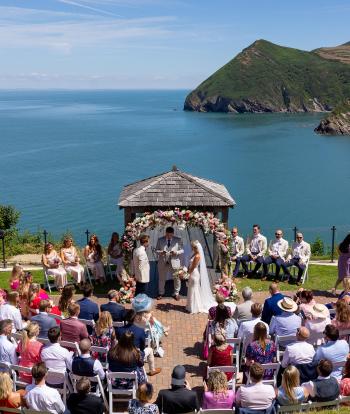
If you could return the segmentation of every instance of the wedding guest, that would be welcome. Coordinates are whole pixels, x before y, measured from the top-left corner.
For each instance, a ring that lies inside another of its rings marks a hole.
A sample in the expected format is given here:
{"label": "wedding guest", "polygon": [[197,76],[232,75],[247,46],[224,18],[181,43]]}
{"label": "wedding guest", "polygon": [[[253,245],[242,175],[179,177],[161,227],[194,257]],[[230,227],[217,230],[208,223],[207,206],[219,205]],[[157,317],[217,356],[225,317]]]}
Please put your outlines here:
{"label": "wedding guest", "polygon": [[[97,321],[99,317],[99,309],[97,304],[93,301],[91,299],[94,289],[92,285],[88,284],[83,287],[83,298],[77,301],[77,303],[80,307],[79,319],[92,320]],[[87,327],[89,334],[93,333],[92,332],[91,325]]]}
{"label": "wedding guest", "polygon": [[[91,336],[92,346],[106,347],[110,349],[116,338],[115,333],[113,326],[113,321],[110,313],[106,311],[100,313],[98,321],[96,323]],[[91,354],[95,359],[99,358],[99,354],[96,352]],[[105,355],[102,355],[101,357],[104,361]]]}
{"label": "wedding guest", "polygon": [[194,411],[199,411],[200,407],[197,394],[196,392],[192,390],[186,378],[186,374],[185,367],[181,365],[176,365],[173,370],[171,380],[171,389],[164,389],[159,391],[158,396],[155,403],[158,407],[160,412],[176,414],[186,413]]}
{"label": "wedding guest", "polygon": [[305,327],[309,330],[312,341],[319,345],[323,342],[322,336],[326,326],[331,323],[329,311],[325,305],[316,303],[313,306],[308,317],[305,322]]}
{"label": "wedding guest", "polygon": [[275,240],[270,241],[268,252],[269,255],[264,259],[263,266],[263,273],[262,280],[266,280],[268,272],[268,266],[273,263],[274,263],[276,267],[275,276],[275,280],[279,280],[279,275],[281,266],[285,261],[287,255],[288,247],[288,242],[283,237],[283,233],[281,229],[277,229],[275,232]]}
{"label": "wedding guest", "polygon": [[[13,391],[13,382],[10,376],[7,372],[0,372],[0,407],[2,407],[18,409],[22,407],[26,407],[25,399],[24,398],[25,394],[25,390],[21,389],[22,390]],[[2,410],[2,414],[10,414],[6,410]]]}
{"label": "wedding guest", "polygon": [[350,303],[350,277],[346,277],[348,278],[344,278],[343,283],[343,291],[339,294],[338,299],[342,299],[346,300],[349,305]]}
{"label": "wedding guest", "polygon": [[19,288],[19,294],[20,298],[19,305],[22,317],[26,320],[28,319],[30,315],[29,306],[29,290],[33,280],[32,274],[29,272],[25,272],[23,276],[21,278]]}
{"label": "wedding guest", "polygon": [[282,383],[277,392],[277,400],[280,405],[291,405],[298,404],[302,403],[306,401],[309,394],[306,388],[300,385],[300,375],[298,369],[292,365],[288,365],[285,369],[282,376]]}
{"label": "wedding guest", "polygon": [[12,342],[11,342],[9,338],[12,332],[12,322],[9,318],[4,320],[0,321],[0,361],[6,363],[10,364],[17,365],[18,361],[16,350],[16,345]]}
{"label": "wedding guest", "polygon": [[262,305],[258,303],[253,303],[251,307],[252,320],[242,321],[239,327],[237,337],[242,339],[243,347],[243,352],[245,352],[247,346],[252,340],[254,332],[255,327],[257,323],[261,322],[266,325],[267,335],[269,335],[269,327],[266,323],[261,321]]}
{"label": "wedding guest", "polygon": [[65,268],[66,272],[70,274],[75,279],[76,283],[80,284],[85,282],[85,274],[83,266],[79,263],[80,261],[77,251],[73,244],[73,239],[69,237],[66,237],[63,242],[63,245],[60,252],[61,259]]}
{"label": "wedding guest", "polygon": [[80,308],[79,304],[75,303],[71,303],[68,307],[68,312],[69,318],[62,320],[60,324],[62,340],[66,341],[75,342],[79,343],[81,339],[88,338],[88,332],[85,324],[79,321],[78,316],[80,312]]}
{"label": "wedding guest", "polygon": [[25,325],[22,320],[22,318],[19,308],[18,310],[19,302],[19,293],[15,291],[8,293],[7,298],[7,302],[0,306],[0,320],[4,320],[9,319],[13,322],[13,326],[14,332],[19,331],[23,329]]}
{"label": "wedding guest", "polygon": [[342,396],[350,396],[350,358],[348,357],[346,361],[345,365],[343,369],[342,378],[340,384],[340,392]]}
{"label": "wedding guest", "polygon": [[310,334],[309,330],[305,327],[301,327],[297,329],[297,341],[287,345],[283,354],[283,359],[280,365],[284,368],[290,365],[307,364],[312,362],[315,352],[313,345],[307,342],[309,340]]}
{"label": "wedding guest", "polygon": [[267,238],[260,233],[260,226],[254,223],[253,228],[253,236],[247,241],[246,245],[246,249],[247,255],[242,256],[241,260],[242,266],[244,270],[244,276],[248,276],[248,262],[252,261],[255,263],[255,267],[252,273],[252,276],[256,275],[257,272],[263,263],[264,261],[264,255],[267,249]]}
{"label": "wedding guest", "polygon": [[49,316],[48,317],[48,313],[50,313],[51,307],[52,307],[50,301],[46,300],[42,300],[40,301],[39,310],[39,314],[36,315],[31,318],[31,322],[36,322],[39,326],[40,331],[39,333],[39,337],[42,338],[47,338],[47,335],[50,328],[53,327],[57,326],[56,320]]}
{"label": "wedding guest", "polygon": [[[338,330],[346,330],[350,329],[350,308],[346,301],[343,299],[337,301],[335,306],[336,308],[336,315],[334,319],[332,320],[331,324],[335,326]],[[347,338],[343,338],[341,339],[345,339]]]}
{"label": "wedding guest", "polygon": [[73,374],[81,376],[92,377],[98,375],[102,381],[105,377],[105,372],[99,359],[94,359],[91,355],[91,343],[90,339],[86,338],[80,341],[79,344],[80,355],[73,357],[72,364],[72,370]]}
{"label": "wedding guest", "polygon": [[270,324],[270,323],[272,316],[276,315],[280,315],[282,312],[282,310],[277,304],[280,300],[284,298],[283,294],[279,292],[279,288],[277,283],[271,283],[269,287],[269,292],[271,296],[271,297],[266,299],[264,303],[262,314],[262,319],[265,323]]}
{"label": "wedding guest", "polygon": [[27,393],[25,396],[26,402],[28,406],[31,410],[49,412],[55,414],[62,414],[65,410],[65,406],[57,389],[52,388],[47,386],[45,382],[47,375],[47,369],[44,363],[42,362],[35,364],[32,368],[32,376],[34,380],[35,384],[28,385],[26,388]]}
{"label": "wedding guest", "polygon": [[105,304],[102,304],[100,307],[101,312],[103,312],[108,311],[111,315],[114,322],[120,322],[124,320],[126,309],[125,311],[125,307],[118,303],[117,304],[118,296],[118,291],[114,289],[113,289],[108,292],[108,298],[109,302]]}
{"label": "wedding guest", "polygon": [[269,408],[273,404],[276,395],[273,386],[265,384],[262,382],[264,375],[264,369],[259,362],[254,362],[249,369],[249,373],[251,384],[247,385],[242,385],[238,390],[236,394],[236,403],[237,407],[241,407],[246,408],[253,410],[265,410]]}
{"label": "wedding guest", "polygon": [[230,409],[233,407],[235,400],[235,390],[228,390],[227,377],[222,371],[214,370],[210,372],[207,381],[208,382],[204,382],[204,392],[202,405],[202,409]]}
{"label": "wedding guest", "polygon": [[242,289],[242,294],[241,292],[244,302],[241,304],[237,305],[233,316],[238,322],[244,320],[250,320],[252,317],[251,311],[251,307],[253,304],[252,297],[253,293],[252,289],[248,286]]}
{"label": "wedding guest", "polygon": [[121,275],[124,267],[123,264],[124,257],[123,256],[121,244],[120,240],[119,235],[117,232],[113,232],[111,238],[110,242],[108,246],[107,252],[109,256],[109,262],[114,265],[116,266],[116,276],[120,283],[122,282],[122,278]]}
{"label": "wedding guest", "polygon": [[49,296],[44,289],[42,289],[38,283],[32,283],[30,286],[28,294],[29,311],[30,317],[37,315],[39,312],[40,301],[43,300],[50,300]]}
{"label": "wedding guest", "polygon": [[[19,355],[19,365],[31,368],[35,364],[42,361],[40,356],[43,344],[37,340],[39,333],[39,325],[35,322],[29,322],[25,329],[22,332],[22,337],[17,347],[16,351]],[[19,376],[21,380],[25,382],[30,384],[32,381],[32,375],[25,372],[20,372]]]}
{"label": "wedding guest", "polygon": [[21,278],[23,277],[24,273],[23,267],[17,264],[15,264],[12,269],[9,283],[11,291],[16,291],[19,289]]}
{"label": "wedding guest", "polygon": [[7,292],[3,289],[0,288],[0,306],[6,302],[7,298]]}
{"label": "wedding guest", "polygon": [[68,317],[68,307],[70,303],[74,303],[75,302],[73,298],[75,293],[75,289],[74,285],[71,284],[65,285],[62,291],[59,300],[58,307],[64,317]]}
{"label": "wedding guest", "polygon": [[299,312],[302,312],[304,317],[306,318],[311,316],[312,318],[312,311],[313,307],[316,303],[316,302],[313,297],[313,292],[310,290],[304,290],[304,289],[300,291],[300,294],[298,291],[299,302],[298,307],[299,305]]}
{"label": "wedding guest", "polygon": [[76,393],[71,393],[67,400],[67,407],[70,414],[102,414],[105,412],[106,408],[101,397],[91,393],[91,384],[90,380],[86,377],[82,377],[77,381],[76,386]]}
{"label": "wedding guest", "polygon": [[231,318],[231,308],[228,306],[224,305],[225,300],[225,296],[220,293],[216,293],[215,297],[216,303],[217,301],[217,306],[213,306],[209,309],[208,314],[208,319],[213,320],[215,319],[217,310],[219,307],[226,306],[227,309],[230,316]]}
{"label": "wedding guest", "polygon": [[235,263],[235,267],[232,274],[235,278],[238,274],[241,261],[245,249],[243,237],[238,236],[238,231],[237,227],[234,227],[231,232],[232,236],[232,256],[230,257],[230,261],[229,266],[230,264],[230,270],[234,261]]}
{"label": "wedding guest", "polygon": [[350,278],[350,232],[339,245],[338,250],[339,250],[338,267],[338,277],[334,287],[332,291],[335,295],[338,285],[346,278]]}
{"label": "wedding guest", "polygon": [[84,255],[88,267],[92,272],[96,280],[96,283],[105,283],[106,279],[103,262],[102,263],[103,253],[102,248],[99,242],[98,238],[94,233],[90,237],[89,241],[84,250]]}
{"label": "wedding guest", "polygon": [[[208,357],[207,363],[209,367],[216,366],[232,366],[233,362],[233,347],[226,342],[225,332],[221,328],[215,331],[213,340],[214,344],[210,347]],[[232,378],[232,373],[229,372],[225,374],[229,382]]]}
{"label": "wedding guest", "polygon": [[58,290],[62,290],[67,283],[67,273],[62,265],[62,261],[55,249],[52,243],[49,242],[45,244],[44,250],[44,254],[42,256],[42,263],[45,269],[48,276],[53,276],[55,280],[55,285]]}
{"label": "wedding guest", "polygon": [[310,244],[305,242],[303,239],[303,234],[299,232],[296,235],[296,241],[292,245],[292,254],[288,258],[289,260],[281,264],[285,275],[290,279],[291,275],[288,268],[295,265],[298,269],[297,284],[299,287],[301,284],[301,279],[304,271],[309,260],[311,255],[311,251]]}
{"label": "wedding guest", "polygon": [[215,319],[212,323],[212,330],[213,332],[220,328],[225,332],[225,337],[228,338],[234,338],[236,335],[238,330],[238,326],[236,321],[235,320],[231,318],[226,306],[218,306],[216,313]]}
{"label": "wedding guest", "polygon": [[140,246],[133,251],[133,264],[134,274],[136,281],[136,288],[135,295],[142,293],[146,293],[146,292],[150,278],[150,267],[149,260],[147,255],[146,250],[149,244],[149,236],[144,234],[140,236]]}
{"label": "wedding guest", "polygon": [[270,334],[273,335],[283,336],[290,335],[295,335],[298,329],[301,325],[301,318],[294,313],[298,310],[298,305],[290,297],[285,297],[279,301],[276,305],[282,310],[282,314],[272,317],[270,324]]}
{"label": "wedding guest", "polygon": [[129,414],[159,414],[159,410],[157,405],[151,403],[153,396],[153,385],[147,382],[139,385],[136,395],[136,399],[129,400],[128,411]]}

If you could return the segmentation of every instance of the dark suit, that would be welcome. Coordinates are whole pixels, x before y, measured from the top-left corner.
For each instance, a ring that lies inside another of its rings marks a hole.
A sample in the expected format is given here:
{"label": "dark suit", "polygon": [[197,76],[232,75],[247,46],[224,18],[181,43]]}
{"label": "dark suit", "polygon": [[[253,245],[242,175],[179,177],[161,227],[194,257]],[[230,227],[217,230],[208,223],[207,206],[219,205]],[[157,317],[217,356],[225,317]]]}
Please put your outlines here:
{"label": "dark suit", "polygon": [[48,336],[48,330],[52,327],[56,327],[57,325],[56,320],[48,316],[46,312],[40,312],[39,314],[31,318],[32,323],[33,322],[37,322],[40,328],[39,337],[42,338],[47,338]]}
{"label": "dark suit", "polygon": [[266,299],[264,303],[262,314],[262,318],[260,319],[269,325],[272,317],[273,316],[282,314],[282,309],[277,306],[277,302],[285,297],[284,296],[284,295],[278,292],[278,293],[273,294],[271,297]]}
{"label": "dark suit", "polygon": [[87,330],[86,325],[81,322],[75,318],[69,318],[61,321],[60,325],[61,333],[62,340],[66,341],[77,342],[79,343],[80,341],[81,340],[89,337]]}
{"label": "dark suit", "polygon": [[83,298],[79,300],[76,302],[80,305],[80,309],[79,318],[81,319],[92,320],[97,321],[99,317],[99,309],[97,304],[88,298]]}
{"label": "dark suit", "polygon": [[143,352],[145,348],[146,335],[144,329],[141,328],[135,325],[132,325],[128,324],[128,325],[121,327],[120,327],[116,329],[116,335],[118,340],[125,332],[129,331],[133,332],[134,336],[134,343],[135,347],[139,349]]}
{"label": "dark suit", "polygon": [[200,407],[197,394],[195,391],[186,389],[185,387],[176,386],[166,390],[160,390],[157,398],[156,403],[161,413],[172,414],[176,414],[187,413],[195,410],[199,411]]}
{"label": "dark suit", "polygon": [[101,312],[108,311],[111,315],[114,322],[123,321],[124,319],[125,314],[125,310],[124,306],[112,301],[111,301],[106,304],[102,304],[100,307]]}
{"label": "dark suit", "polygon": [[85,395],[81,395],[77,393],[72,393],[74,394],[70,394],[67,400],[67,407],[71,414],[103,414],[105,411],[105,407],[102,399],[95,395],[91,394]]}

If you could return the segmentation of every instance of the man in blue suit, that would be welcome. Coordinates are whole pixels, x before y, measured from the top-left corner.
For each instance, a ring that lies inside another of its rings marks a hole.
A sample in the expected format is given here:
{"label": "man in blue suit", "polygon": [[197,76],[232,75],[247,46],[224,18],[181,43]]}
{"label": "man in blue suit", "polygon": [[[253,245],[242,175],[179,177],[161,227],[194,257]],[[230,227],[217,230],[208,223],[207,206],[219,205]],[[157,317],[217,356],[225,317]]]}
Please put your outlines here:
{"label": "man in blue suit", "polygon": [[39,306],[39,314],[31,318],[31,321],[38,323],[40,329],[39,333],[39,337],[42,338],[48,338],[48,332],[50,328],[58,326],[54,318],[52,318],[47,314],[49,313],[51,309],[51,305],[49,301],[50,300],[41,300]]}
{"label": "man in blue suit", "polygon": [[279,292],[278,285],[277,283],[272,283],[269,287],[269,291],[271,295],[271,297],[266,299],[264,303],[262,314],[262,321],[268,324],[270,324],[271,318],[276,315],[281,315],[283,311],[282,310],[277,304],[280,300],[284,298],[284,295]]}
{"label": "man in blue suit", "polygon": [[125,307],[117,303],[118,293],[117,291],[113,289],[108,292],[108,296],[109,302],[105,304],[102,304],[100,307],[101,312],[108,311],[111,315],[114,322],[119,322],[124,320],[125,316]]}
{"label": "man in blue suit", "polygon": [[[93,293],[93,287],[90,285],[85,285],[84,289],[83,290],[83,298],[77,301],[80,307],[80,312],[78,318],[81,319],[92,320],[97,321],[99,317],[99,309],[97,304],[90,299]],[[90,335],[92,332],[92,328],[89,326],[87,326],[88,332]]]}

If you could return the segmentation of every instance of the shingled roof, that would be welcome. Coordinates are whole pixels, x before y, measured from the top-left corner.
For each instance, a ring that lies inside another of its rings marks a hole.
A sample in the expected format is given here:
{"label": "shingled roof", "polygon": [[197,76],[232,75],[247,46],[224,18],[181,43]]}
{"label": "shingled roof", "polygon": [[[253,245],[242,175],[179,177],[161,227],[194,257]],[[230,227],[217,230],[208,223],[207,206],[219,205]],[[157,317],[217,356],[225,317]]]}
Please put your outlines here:
{"label": "shingled roof", "polygon": [[171,171],[155,176],[124,186],[118,204],[120,208],[131,207],[151,206],[182,207],[205,207],[209,206],[232,207],[236,204],[224,185],[180,171],[174,166]]}

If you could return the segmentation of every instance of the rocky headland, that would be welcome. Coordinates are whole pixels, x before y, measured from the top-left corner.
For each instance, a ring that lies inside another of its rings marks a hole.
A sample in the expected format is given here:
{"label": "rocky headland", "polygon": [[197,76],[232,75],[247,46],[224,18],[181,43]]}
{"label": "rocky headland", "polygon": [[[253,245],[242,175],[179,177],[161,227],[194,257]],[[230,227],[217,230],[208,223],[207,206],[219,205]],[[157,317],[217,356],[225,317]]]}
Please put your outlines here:
{"label": "rocky headland", "polygon": [[319,134],[330,135],[350,135],[350,99],[343,104],[336,107],[331,113],[331,114],[321,121],[319,125],[315,128],[315,132]]}

